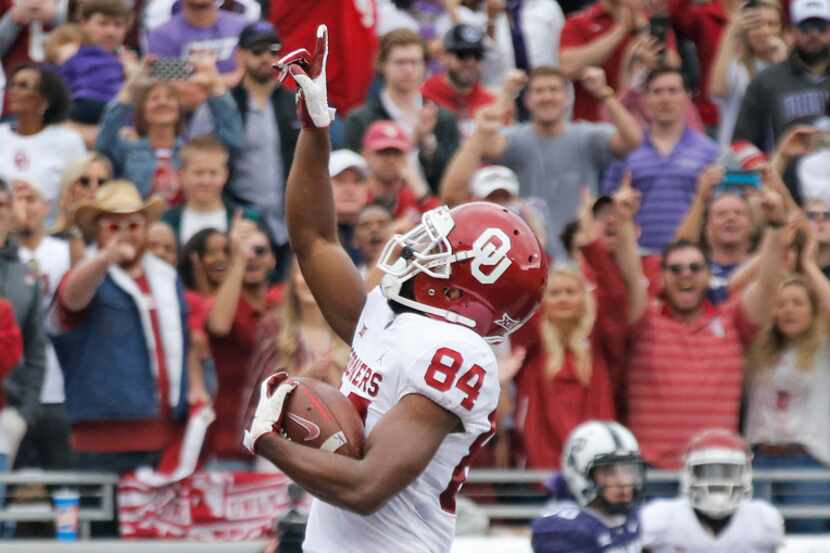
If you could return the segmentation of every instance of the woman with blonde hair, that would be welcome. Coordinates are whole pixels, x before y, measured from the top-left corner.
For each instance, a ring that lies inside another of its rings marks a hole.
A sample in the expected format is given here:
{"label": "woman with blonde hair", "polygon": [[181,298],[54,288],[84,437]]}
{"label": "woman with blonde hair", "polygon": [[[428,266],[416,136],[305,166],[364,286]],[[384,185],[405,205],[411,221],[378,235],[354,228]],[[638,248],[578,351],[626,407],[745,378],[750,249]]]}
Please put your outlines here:
{"label": "woman with blonde hair", "polygon": [[[747,402],[745,434],[754,451],[754,466],[765,469],[825,469],[830,467],[830,393],[830,330],[827,323],[830,310],[830,283],[814,261],[815,237],[809,236],[800,256],[800,274],[792,275],[781,284],[775,297],[773,315],[755,340],[749,356],[746,394]],[[830,482],[799,481],[774,483],[770,499],[778,504],[816,504],[830,502]],[[828,520],[807,520],[788,521],[787,530],[799,532],[825,532],[830,530]]]}
{"label": "woman with blonde hair", "polygon": [[527,468],[542,469],[559,468],[563,444],[571,430],[580,423],[591,419],[616,420],[614,375],[621,365],[618,346],[625,328],[626,298],[624,281],[610,254],[598,238],[590,209],[591,201],[583,202],[579,240],[585,261],[597,274],[596,288],[591,289],[581,271],[569,266],[554,266],[550,273],[547,291],[539,312],[526,331],[520,330],[513,343],[514,348],[526,348],[526,357],[517,377],[517,426],[522,434]]}
{"label": "woman with blonde hair", "polygon": [[50,231],[55,234],[68,232],[72,230],[72,215],[75,208],[81,201],[94,201],[97,190],[105,182],[112,178],[112,165],[106,156],[98,152],[89,152],[74,160],[64,171],[61,178],[60,189],[58,200],[58,213]]}
{"label": "woman with blonde hair", "polygon": [[751,0],[741,4],[732,14],[730,23],[722,37],[715,62],[712,67],[709,94],[717,102],[720,112],[720,125],[718,141],[721,146],[728,146],[731,142],[732,136],[745,91],[750,81],[763,69],[786,58],[789,48],[784,40],[781,7],[777,0]]}

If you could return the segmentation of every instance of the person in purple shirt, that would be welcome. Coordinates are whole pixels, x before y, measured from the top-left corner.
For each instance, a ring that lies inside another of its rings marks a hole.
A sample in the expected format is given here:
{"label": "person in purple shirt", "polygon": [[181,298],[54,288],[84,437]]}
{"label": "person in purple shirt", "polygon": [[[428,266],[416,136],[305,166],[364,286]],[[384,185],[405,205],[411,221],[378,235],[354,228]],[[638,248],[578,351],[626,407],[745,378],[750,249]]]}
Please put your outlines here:
{"label": "person in purple shirt", "polygon": [[60,74],[70,91],[73,102],[69,114],[69,119],[76,122],[89,125],[97,124],[107,103],[117,94],[124,82],[125,75],[121,60],[117,52],[122,47],[131,18],[130,8],[121,0],[85,0],[81,6],[80,26],[85,36],[85,40],[76,53],[59,67]]}
{"label": "person in purple shirt", "polygon": [[616,190],[625,174],[630,173],[632,186],[642,194],[642,206],[637,216],[637,224],[641,227],[640,246],[649,250],[660,251],[673,240],[675,232],[691,205],[696,193],[696,184],[699,173],[718,158],[718,143],[687,126],[686,110],[690,101],[679,69],[664,67],[653,70],[648,76],[645,85],[645,108],[651,122],[641,145],[624,160],[610,165],[603,181],[602,193],[609,196]]}
{"label": "person in purple shirt", "polygon": [[182,0],[182,10],[167,22],[150,32],[147,38],[148,53],[164,58],[187,58],[195,52],[208,50],[217,58],[217,66],[221,74],[233,74],[236,69],[235,53],[239,35],[248,22],[243,16],[220,9],[215,0]]}
{"label": "person in purple shirt", "polygon": [[549,489],[554,495],[554,501],[546,505],[546,515],[532,522],[531,546],[534,553],[641,553],[639,511],[638,507],[645,481],[645,465],[640,455],[637,440],[629,430],[616,422],[592,420],[583,423],[572,430],[563,449],[561,478],[555,479]]}

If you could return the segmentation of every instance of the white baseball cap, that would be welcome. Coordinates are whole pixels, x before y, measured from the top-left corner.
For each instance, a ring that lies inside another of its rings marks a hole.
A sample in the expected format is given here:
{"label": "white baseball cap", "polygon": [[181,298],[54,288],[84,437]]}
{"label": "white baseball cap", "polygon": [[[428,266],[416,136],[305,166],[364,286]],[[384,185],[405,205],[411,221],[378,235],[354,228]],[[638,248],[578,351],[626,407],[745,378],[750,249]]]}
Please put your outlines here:
{"label": "white baseball cap", "polygon": [[364,158],[358,154],[348,149],[340,149],[331,153],[329,161],[329,173],[330,177],[334,177],[348,169],[357,169],[365,178],[368,174],[368,165]]}
{"label": "white baseball cap", "polygon": [[506,167],[498,165],[494,165],[479,169],[472,177],[471,188],[472,195],[478,199],[484,199],[497,190],[504,190],[515,196],[519,195],[519,182],[517,176],[513,171]]}
{"label": "white baseball cap", "polygon": [[799,182],[800,191],[802,198],[819,199],[830,205],[830,150],[826,149],[820,149],[805,156],[800,160],[796,170]]}
{"label": "white baseball cap", "polygon": [[791,5],[791,21],[795,26],[808,19],[815,18],[830,21],[830,0],[795,0]]}

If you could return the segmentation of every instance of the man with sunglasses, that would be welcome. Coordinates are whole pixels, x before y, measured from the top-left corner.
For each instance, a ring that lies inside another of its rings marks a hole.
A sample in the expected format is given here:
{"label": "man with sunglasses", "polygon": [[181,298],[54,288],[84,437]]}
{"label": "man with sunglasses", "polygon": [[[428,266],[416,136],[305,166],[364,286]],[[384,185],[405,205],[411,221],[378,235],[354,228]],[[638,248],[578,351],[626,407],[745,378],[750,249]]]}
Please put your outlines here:
{"label": "man with sunglasses", "polygon": [[830,84],[830,0],[796,0],[790,5],[791,12],[793,47],[791,55],[785,60],[760,73],[747,87],[733,135],[732,141],[748,140],[767,152],[771,151],[788,128],[796,124],[809,123],[817,116],[824,115]]}
{"label": "man with sunglasses", "polygon": [[767,316],[770,304],[781,276],[786,237],[782,229],[786,221],[786,209],[782,197],[771,189],[772,180],[779,177],[770,169],[765,169],[762,205],[767,224],[760,249],[760,277],[732,301],[714,307],[705,299],[711,275],[705,254],[698,245],[687,241],[675,241],[664,248],[662,260],[662,292],[658,302],[650,302],[640,262],[633,220],[639,206],[639,194],[626,178],[615,198],[619,219],[619,236],[615,256],[628,288],[628,312],[630,353],[626,376],[627,423],[639,440],[644,459],[653,466],[663,469],[680,469],[682,449],[695,433],[709,427],[719,427],[737,430],[744,361],[744,351]]}
{"label": "man with sunglasses", "polygon": [[[174,268],[147,251],[147,228],[160,217],[165,202],[155,195],[144,201],[133,183],[116,179],[99,188],[94,201],[82,203],[74,212],[73,221],[86,235],[95,237],[95,251],[68,272],[60,284],[49,315],[48,325],[65,381],[66,406],[71,426],[71,438],[77,469],[125,473],[142,465],[157,466],[163,450],[175,440],[179,432],[178,423],[187,414],[187,309],[180,280]],[[116,530],[107,527],[106,534]]]}
{"label": "man with sunglasses", "polygon": [[485,52],[484,33],[477,27],[463,23],[454,26],[445,34],[443,43],[446,54],[446,72],[433,74],[421,87],[421,92],[424,98],[454,113],[458,119],[459,127],[463,136],[469,136],[474,129],[473,117],[476,110],[491,103],[495,97],[481,84],[481,67]]}
{"label": "man with sunglasses", "polygon": [[[224,191],[226,203],[232,207],[251,207],[261,213],[271,241],[274,246],[278,265],[275,271],[275,278],[281,281],[291,259],[284,217],[283,191],[299,132],[293,92],[280,86],[273,66],[283,49],[280,38],[271,23],[261,21],[245,26],[239,38],[238,58],[243,72],[242,81],[230,92],[243,119],[243,144],[230,160],[231,175]],[[193,122],[193,136],[212,133],[214,125],[206,105],[198,109]]]}

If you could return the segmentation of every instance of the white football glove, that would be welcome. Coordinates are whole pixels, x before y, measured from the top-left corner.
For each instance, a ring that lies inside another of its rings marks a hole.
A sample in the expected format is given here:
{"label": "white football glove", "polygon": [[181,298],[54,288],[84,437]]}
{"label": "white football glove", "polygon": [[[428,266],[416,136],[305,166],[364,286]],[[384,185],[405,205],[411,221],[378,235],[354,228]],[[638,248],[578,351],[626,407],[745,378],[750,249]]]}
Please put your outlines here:
{"label": "white football glove", "polygon": [[326,66],[328,54],[328,37],[326,25],[319,25],[317,29],[317,40],[314,53],[307,73],[298,63],[292,63],[287,67],[299,87],[297,98],[300,109],[300,118],[306,128],[310,127],[327,128],[334,119],[335,109],[328,106],[326,76]]}
{"label": "white football glove", "polygon": [[289,381],[286,372],[279,372],[269,377],[262,382],[260,389],[260,396],[250,429],[245,430],[243,440],[243,446],[253,454],[257,440],[263,435],[277,430],[281,422],[284,403],[287,397],[296,388],[296,382]]}

